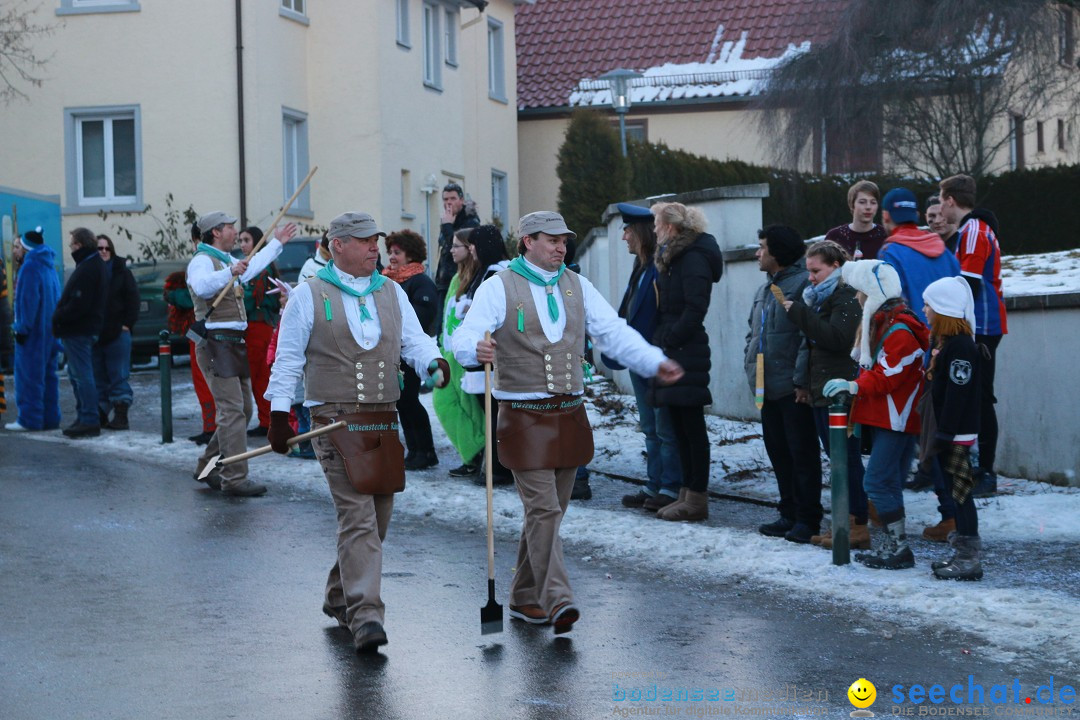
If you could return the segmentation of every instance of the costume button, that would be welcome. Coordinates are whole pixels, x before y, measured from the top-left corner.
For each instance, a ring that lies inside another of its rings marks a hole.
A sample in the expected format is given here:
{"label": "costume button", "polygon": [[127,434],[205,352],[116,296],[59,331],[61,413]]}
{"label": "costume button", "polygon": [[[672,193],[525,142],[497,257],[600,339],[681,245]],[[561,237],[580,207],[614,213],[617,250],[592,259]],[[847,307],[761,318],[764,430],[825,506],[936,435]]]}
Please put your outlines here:
{"label": "costume button", "polygon": [[553,383],[549,383],[548,382],[547,387],[549,390],[553,390],[554,389],[554,385]]}
{"label": "costume button", "polygon": [[377,395],[377,399],[382,400],[384,396],[383,397],[383,393],[378,393]]}
{"label": "costume button", "polygon": [[379,361],[378,366],[380,368],[384,368],[385,366],[385,362],[383,361]]}
{"label": "costume button", "polygon": [[385,373],[383,372],[379,372],[377,377],[381,379],[385,377]]}
{"label": "costume button", "polygon": [[568,383],[566,386],[566,390],[569,391],[573,390],[572,389],[572,385]]}
{"label": "costume button", "polygon": [[365,396],[363,393],[359,393],[361,394],[358,394],[358,399],[359,401],[363,401],[365,400]]}
{"label": "costume button", "polygon": [[549,354],[545,354],[544,357],[545,361],[550,361],[551,359],[551,355]]}
{"label": "costume button", "polygon": [[571,363],[567,363],[566,366],[567,369],[572,369],[572,365]]}
{"label": "costume button", "polygon": [[552,366],[550,364],[548,364],[544,366],[547,371],[551,371],[552,370]]}
{"label": "costume button", "polygon": [[357,373],[356,376],[357,379],[363,379],[364,377],[363,373]]}
{"label": "costume button", "polygon": [[566,357],[568,360],[572,359],[572,354],[567,352]]}
{"label": "costume button", "polygon": [[566,377],[567,380],[571,380],[572,378],[572,377],[571,373],[567,373],[565,377]]}
{"label": "costume button", "polygon": [[547,377],[548,380],[553,380],[553,375],[549,373],[546,377]]}
{"label": "costume button", "polygon": [[362,390],[364,389],[364,384],[362,383],[357,383],[357,389]]}
{"label": "costume button", "polygon": [[384,383],[378,383],[378,389],[382,390],[383,388],[384,390]]}
{"label": "costume button", "polygon": [[357,362],[355,366],[358,370],[363,368],[363,363],[361,362]]}

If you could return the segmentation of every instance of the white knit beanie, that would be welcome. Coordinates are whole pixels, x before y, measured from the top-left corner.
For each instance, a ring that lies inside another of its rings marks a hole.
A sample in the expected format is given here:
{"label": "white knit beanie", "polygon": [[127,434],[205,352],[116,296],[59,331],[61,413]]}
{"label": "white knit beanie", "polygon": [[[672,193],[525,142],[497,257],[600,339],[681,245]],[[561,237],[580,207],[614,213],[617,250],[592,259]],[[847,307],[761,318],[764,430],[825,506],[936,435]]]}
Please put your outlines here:
{"label": "white knit beanie", "polygon": [[845,283],[866,295],[867,299],[864,304],[861,324],[860,345],[852,355],[863,368],[873,367],[874,360],[870,351],[870,323],[875,313],[887,299],[901,298],[901,283],[896,270],[888,263],[878,260],[847,261],[842,267],[842,277]]}
{"label": "white knit beanie", "polygon": [[936,314],[966,320],[971,328],[973,338],[975,326],[974,301],[969,283],[962,277],[957,276],[938,279],[927,286],[923,293],[923,300]]}

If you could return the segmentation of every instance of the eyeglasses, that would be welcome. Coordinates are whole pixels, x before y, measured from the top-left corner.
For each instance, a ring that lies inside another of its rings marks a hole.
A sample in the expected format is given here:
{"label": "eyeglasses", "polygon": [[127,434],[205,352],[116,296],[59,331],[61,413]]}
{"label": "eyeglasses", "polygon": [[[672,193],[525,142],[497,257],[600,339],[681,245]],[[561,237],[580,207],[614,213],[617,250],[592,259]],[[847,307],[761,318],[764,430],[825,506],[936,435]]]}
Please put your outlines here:
{"label": "eyeglasses", "polygon": [[110,252],[110,250],[108,246],[98,246],[97,249],[100,252]]}
{"label": "eyeglasses", "polygon": [[452,243],[451,249],[466,249],[466,246],[462,244],[456,243]]}

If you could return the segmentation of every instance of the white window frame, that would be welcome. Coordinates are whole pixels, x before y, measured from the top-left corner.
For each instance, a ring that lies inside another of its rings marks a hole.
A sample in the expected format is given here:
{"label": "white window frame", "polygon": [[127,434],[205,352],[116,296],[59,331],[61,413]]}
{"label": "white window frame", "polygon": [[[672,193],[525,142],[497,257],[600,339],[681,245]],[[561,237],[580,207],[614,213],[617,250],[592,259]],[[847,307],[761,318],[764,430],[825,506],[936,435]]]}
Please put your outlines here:
{"label": "white window frame", "polygon": [[295,21],[304,25],[309,25],[310,22],[306,14],[308,0],[280,0],[279,9],[279,15],[285,18]]}
{"label": "white window frame", "polygon": [[411,49],[409,6],[409,0],[396,0],[396,26],[397,34],[396,41],[399,46],[406,49]]}
{"label": "white window frame", "polygon": [[488,17],[487,21],[488,57],[488,82],[489,98],[507,104],[505,60],[505,35],[503,23],[493,18]]}
{"label": "white window frame", "polygon": [[126,12],[137,12],[141,10],[138,0],[60,0],[60,6],[56,10],[56,15],[69,15]]}
{"label": "white window frame", "polygon": [[[146,209],[143,203],[141,149],[141,117],[139,105],[72,108],[64,108],[65,142],[65,164],[67,205],[62,212],[69,214],[95,213],[100,210],[141,212]],[[105,196],[86,197],[83,192],[82,123],[90,121],[104,121],[104,172]],[[115,169],[113,165],[112,124],[113,120],[133,120],[135,195],[117,195],[115,191]]]}
{"label": "white window frame", "polygon": [[459,22],[457,10],[448,7],[444,9],[444,48],[443,46],[445,63],[452,67],[457,67],[459,63],[458,58],[458,28]]}
{"label": "white window frame", "polygon": [[492,167],[491,174],[491,186],[492,196],[491,200],[492,216],[493,219],[498,218],[504,228],[508,227],[509,219],[509,195],[508,174]]}
{"label": "white window frame", "polygon": [[422,6],[423,82],[426,87],[437,90],[442,91],[441,67],[443,63],[442,48],[442,39],[440,23],[443,8],[438,3],[425,0]]}
{"label": "white window frame", "polygon": [[[289,199],[306,176],[310,168],[309,159],[308,137],[309,133],[307,113],[289,108],[283,106],[282,115],[283,163],[282,167],[283,187],[283,202]],[[311,210],[310,184],[300,193],[287,215],[310,218],[314,215]]]}

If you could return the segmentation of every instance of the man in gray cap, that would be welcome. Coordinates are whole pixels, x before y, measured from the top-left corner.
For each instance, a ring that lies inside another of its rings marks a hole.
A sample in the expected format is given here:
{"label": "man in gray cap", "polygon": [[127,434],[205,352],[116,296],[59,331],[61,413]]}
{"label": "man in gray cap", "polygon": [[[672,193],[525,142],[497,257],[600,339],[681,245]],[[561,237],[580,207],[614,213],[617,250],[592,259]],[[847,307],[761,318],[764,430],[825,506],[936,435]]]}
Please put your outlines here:
{"label": "man in gray cap", "polygon": [[[214,398],[217,428],[197,464],[195,475],[196,479],[210,460],[219,454],[226,457],[246,452],[246,429],[252,414],[252,395],[244,335],[247,325],[243,285],[261,273],[281,252],[282,248],[297,232],[296,224],[290,223],[277,229],[273,238],[250,260],[237,260],[230,254],[237,241],[236,218],[218,210],[201,216],[197,224],[203,238],[187,268],[187,283],[195,308],[196,320],[205,321],[206,335],[196,346],[196,361]],[[210,474],[204,482],[229,496],[258,496],[266,493],[266,487],[247,478],[248,465],[246,460],[223,466],[221,470]],[[232,288],[207,318],[212,301],[227,285]]]}
{"label": "man in gray cap", "polygon": [[400,361],[408,362],[426,384],[444,387],[450,377],[449,368],[433,339],[425,333],[403,288],[376,271],[381,233],[370,214],[351,212],[335,217],[327,234],[332,259],[315,275],[293,289],[282,315],[277,348],[266,397],[271,403],[271,423],[267,438],[276,452],[287,453],[287,441],[295,435],[287,419],[298,379],[304,377],[305,401],[316,428],[344,419],[346,426],[312,440],[330,489],[338,516],[337,561],[330,572],[325,589],[323,612],[351,632],[357,653],[371,653],[388,640],[383,626],[385,610],[381,597],[382,544],[391,518],[394,494],[404,489],[404,451],[399,439],[396,406],[401,387]]}
{"label": "man in gray cap", "polygon": [[546,211],[527,214],[518,221],[523,255],[479,287],[464,321],[451,338],[455,358],[465,367],[494,363],[494,396],[499,402],[497,449],[499,460],[511,470],[525,510],[515,574],[510,589],[509,616],[533,625],[553,624],[556,635],[570,630],[581,614],[573,603],[558,530],[570,499],[577,468],[588,463],[593,453],[592,436],[584,406],[584,375],[590,371],[582,354],[587,333],[604,352],[640,375],[667,384],[680,379],[684,370],[629,327],[587,279],[565,268],[566,240],[576,237],[558,213]]}

